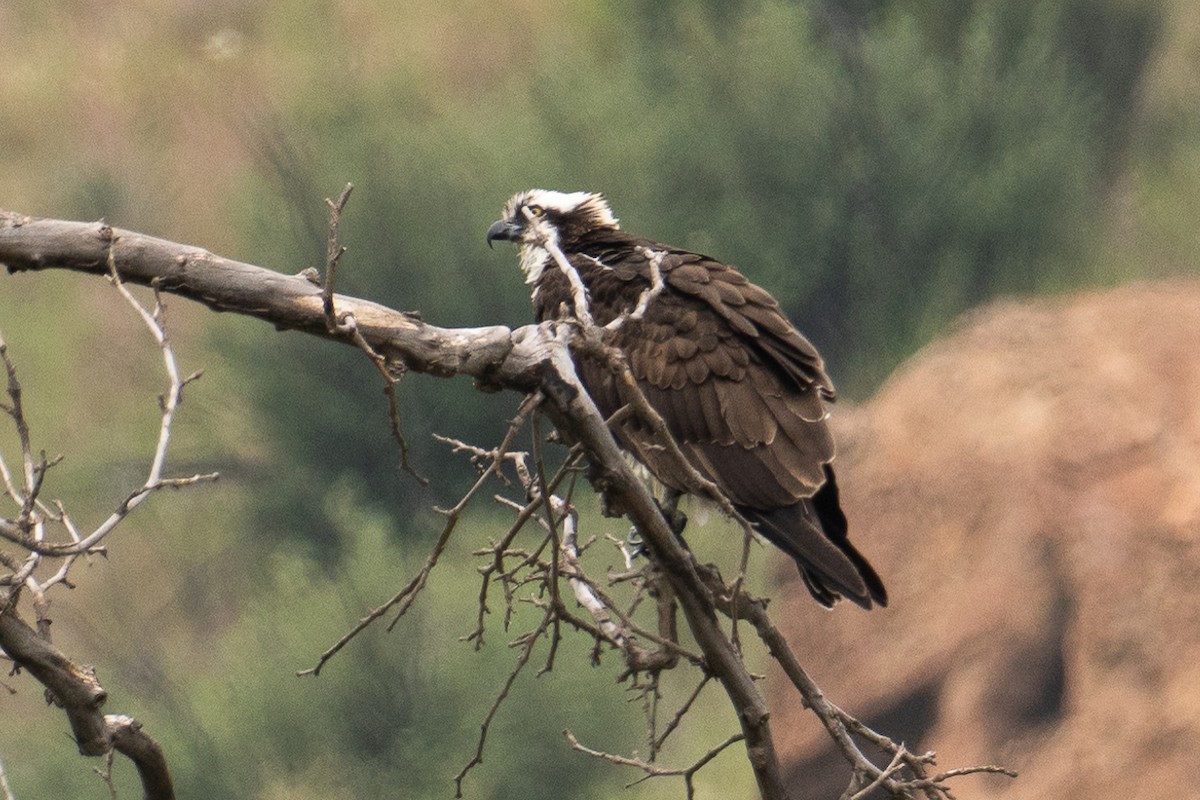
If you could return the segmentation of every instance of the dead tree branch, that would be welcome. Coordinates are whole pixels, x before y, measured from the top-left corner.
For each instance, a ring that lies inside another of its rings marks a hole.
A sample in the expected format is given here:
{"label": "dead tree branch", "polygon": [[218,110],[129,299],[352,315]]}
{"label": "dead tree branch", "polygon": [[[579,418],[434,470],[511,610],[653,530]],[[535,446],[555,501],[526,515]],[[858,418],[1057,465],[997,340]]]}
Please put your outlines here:
{"label": "dead tree branch", "polygon": [[[110,248],[123,281],[149,286],[157,279],[159,289],[203,304],[215,310],[239,313],[261,319],[282,330],[297,330],[324,337],[345,340],[342,334],[327,332],[322,287],[300,275],[288,275],[213,255],[205,250],[111,227],[106,224],[37,219],[0,210],[0,262],[12,273],[54,269],[64,269],[99,275],[107,274]],[[446,329],[424,324],[415,317],[371,302],[337,294],[333,297],[339,314],[352,313],[365,340],[385,358],[399,361],[414,371],[445,377],[462,374],[487,380],[497,368],[503,368],[502,384],[524,391],[536,387],[543,342],[530,340],[521,348],[512,330],[498,326],[478,328]]]}
{"label": "dead tree branch", "polygon": [[0,647],[22,668],[27,670],[44,686],[53,702],[65,710],[80,753],[87,756],[102,756],[114,750],[133,760],[141,778],[145,800],[169,800],[175,797],[171,777],[160,746],[142,731],[135,719],[121,715],[103,715],[100,710],[107,698],[107,691],[100,685],[93,671],[75,664],[18,617],[14,608],[6,599],[0,610]]}
{"label": "dead tree branch", "polygon": [[[1,561],[10,570],[0,580],[0,647],[18,670],[24,669],[45,686],[48,698],[65,710],[81,753],[89,756],[110,755],[114,750],[128,756],[136,764],[146,798],[172,798],[175,794],[162,750],[131,717],[99,713],[107,697],[91,669],[77,666],[51,643],[48,590],[58,584],[70,586],[69,573],[78,557],[103,552],[103,542],[149,495],[163,488],[179,488],[218,478],[216,474],[198,474],[186,477],[163,477],[175,415],[181,403],[185,386],[200,377],[200,372],[182,378],[164,326],[165,309],[153,280],[155,305],[149,311],[129,291],[120,279],[111,246],[103,263],[108,279],[144,322],[158,346],[168,380],[167,391],[159,397],[161,420],[145,483],[122,499],[107,519],[91,532],[81,536],[60,501],[45,502],[41,497],[47,470],[62,458],[47,459],[44,453],[35,459],[30,430],[26,420],[23,393],[14,364],[1,337],[0,358],[4,365],[10,404],[3,406],[17,430],[23,464],[19,481],[0,457],[3,494],[19,508],[14,518],[0,518],[0,536],[28,552],[22,563],[6,555]],[[20,620],[17,607],[22,591],[31,597],[37,630]],[[50,541],[50,532],[60,528],[67,541]],[[57,569],[47,576],[46,563],[57,561]]]}
{"label": "dead tree branch", "polygon": [[[742,729],[709,756],[738,740],[743,742],[762,797],[772,800],[790,797],[775,750],[767,706],[718,615],[749,620],[856,769],[852,795],[872,782],[896,797],[947,795],[939,781],[962,771],[930,777],[924,769],[932,757],[907,755],[900,745],[887,746],[884,736],[872,735],[823,698],[765,614],[763,604],[696,563],[677,538],[643,481],[635,474],[575,374],[571,347],[592,348],[604,360],[602,333],[587,316],[586,290],[576,285],[576,305],[582,312],[578,325],[546,323],[512,330],[502,327],[446,329],[374,303],[333,293],[331,279],[324,285],[216,256],[203,250],[95,223],[42,220],[0,211],[0,260],[12,273],[64,268],[91,274],[118,273],[124,281],[144,284],[200,302],[214,309],[254,316],[282,329],[292,329],[369,348],[387,364],[443,377],[467,374],[486,386],[505,388],[541,398],[541,405],[567,440],[576,443],[593,467],[589,477],[597,489],[615,500],[640,533],[673,604],[683,612],[707,676],[715,677],[726,693]],[[548,510],[546,541],[522,557],[522,564],[538,565],[547,542],[564,542],[559,527],[569,514],[551,502],[552,482],[535,477],[536,495],[520,509],[519,517],[531,518],[541,506]],[[570,616],[554,586],[538,626],[518,640],[522,656],[487,718],[489,723],[511,683],[529,660],[533,644]],[[627,618],[597,618],[579,620],[579,626],[621,648],[631,628]],[[572,567],[572,554],[550,551],[545,567],[556,578],[560,569],[611,611],[594,582],[585,581]],[[852,734],[883,747],[889,758],[902,760],[912,779],[897,779],[897,767],[875,767],[853,741]],[[380,611],[412,600],[443,548],[455,520],[452,515],[434,552],[416,580]],[[653,427],[658,415],[637,399],[640,393],[621,382],[625,401]],[[497,575],[514,575],[499,566],[507,556],[509,539],[492,551]],[[488,469],[496,470],[511,441],[508,436]],[[330,268],[340,257],[331,231]],[[609,367],[627,378],[628,369],[614,358]],[[480,604],[485,602],[489,576],[485,574]],[[464,505],[482,484],[477,483],[456,509]],[[352,319],[355,325],[344,331],[342,322]],[[487,727],[480,736],[480,759]],[[644,303],[653,301],[653,286]]]}

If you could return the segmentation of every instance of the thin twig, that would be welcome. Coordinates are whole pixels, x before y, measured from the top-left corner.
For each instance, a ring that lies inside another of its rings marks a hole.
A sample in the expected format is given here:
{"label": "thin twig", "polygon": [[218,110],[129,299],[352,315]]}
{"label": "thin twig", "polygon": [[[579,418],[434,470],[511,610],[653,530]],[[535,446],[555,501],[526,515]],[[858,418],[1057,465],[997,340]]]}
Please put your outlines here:
{"label": "thin twig", "polygon": [[353,184],[348,183],[336,200],[325,199],[329,212],[325,275],[322,281],[322,306],[327,334],[343,337],[352,343],[370,359],[384,380],[384,392],[387,398],[391,433],[399,448],[401,459],[401,468],[415,479],[424,488],[430,481],[417,472],[410,459],[410,449],[401,424],[396,393],[396,386],[404,369],[402,362],[389,360],[378,352],[362,334],[359,328],[358,321],[353,312],[338,313],[335,307],[335,294],[334,289],[337,267],[347,248],[338,243],[338,232],[341,214],[353,190]]}
{"label": "thin twig", "polygon": [[10,492],[22,506],[20,514],[21,518],[27,518],[32,509],[32,504],[36,498],[36,493],[32,491],[35,485],[35,469],[30,432],[22,406],[22,388],[17,378],[15,366],[9,357],[6,343],[0,338],[0,356],[3,360],[7,376],[7,392],[11,400],[11,405],[4,405],[3,409],[13,418],[17,431],[21,451],[24,480],[24,490],[13,493],[11,479],[6,473],[5,480]]}
{"label": "thin twig", "polygon": [[[896,751],[888,766],[881,770],[871,781],[848,797],[844,794],[842,800],[865,800],[869,794],[882,785],[893,775],[905,766],[904,759],[907,751],[901,746]],[[848,793],[856,785],[855,780],[847,790]],[[854,775],[856,779],[860,773],[856,771]]]}
{"label": "thin twig", "polygon": [[[454,507],[446,513],[447,519],[442,531],[418,573],[411,581],[384,604],[371,610],[334,644],[321,654],[315,666],[297,672],[298,676],[312,675],[317,677],[327,662],[368,626],[394,608],[399,606],[392,623],[388,627],[389,631],[408,610],[425,585],[430,574],[444,551],[464,509],[491,476],[498,469],[502,459],[498,456]],[[497,448],[497,454],[507,452],[516,433],[524,422],[524,416],[520,414],[511,424],[502,442]]]}
{"label": "thin twig", "polygon": [[650,286],[641,293],[637,303],[632,311],[620,315],[604,326],[605,330],[610,332],[618,330],[628,321],[637,321],[642,319],[653,301],[663,290],[665,286],[661,270],[662,259],[667,255],[666,251],[640,246],[636,250],[646,257],[650,274]]}
{"label": "thin twig", "polygon": [[400,375],[404,373],[403,363],[391,362],[373,348],[360,331],[356,319],[352,313],[343,314],[343,321],[338,327],[372,362],[384,380],[384,392],[388,400],[388,409],[391,434],[399,447],[401,459],[401,468],[411,476],[423,487],[429,484],[429,480],[416,471],[410,460],[410,449],[402,428],[399,412],[396,390]]}
{"label": "thin twig", "polygon": [[670,735],[678,728],[682,720],[713,676],[705,672],[696,687],[677,711],[658,737],[651,741],[650,752],[650,760],[653,761],[657,753],[662,749]]}
{"label": "thin twig", "polygon": [[685,768],[664,768],[636,757],[630,757],[596,750],[581,744],[570,730],[564,730],[563,734],[568,740],[572,748],[587,755],[607,761],[614,764],[633,767],[642,770],[645,774],[642,778],[627,785],[627,788],[650,778],[658,777],[679,776],[684,777],[688,800],[692,800],[694,796],[693,777],[705,766],[728,747],[745,739],[744,733],[733,734],[724,741],[712,748],[693,764]]}
{"label": "thin twig", "polygon": [[326,268],[322,285],[322,304],[326,318],[327,330],[332,334],[340,329],[334,307],[334,289],[336,268],[346,248],[338,243],[338,230],[341,214],[353,190],[353,185],[348,183],[335,201],[326,198],[325,203],[329,209],[330,219],[328,228]]}
{"label": "thin twig", "polygon": [[571,264],[557,244],[556,235],[543,218],[535,217],[528,208],[521,209],[528,222],[528,228],[536,234],[540,244],[550,253],[556,264],[568,281],[572,292],[575,316],[586,331],[595,329],[595,324],[591,313],[587,289],[577,271]]}
{"label": "thin twig", "polygon": [[[531,423],[532,442],[537,490],[539,495],[549,500],[542,504],[551,541],[550,568],[547,581],[552,603],[555,607],[560,606],[559,583],[560,519],[564,526],[569,517],[573,535],[578,519],[576,512],[566,504],[551,494],[545,472],[545,462],[542,451],[542,439],[540,424],[541,414],[534,413]],[[552,669],[561,633],[558,617],[554,615],[550,648],[546,662],[539,675]]]}
{"label": "thin twig", "polygon": [[104,756],[103,767],[94,767],[93,771],[101,780],[106,786],[110,800],[117,800],[118,794],[112,774],[114,763],[114,752],[110,749]]}
{"label": "thin twig", "polygon": [[543,615],[540,623],[534,631],[524,635],[518,643],[523,647],[517,661],[481,724],[476,752],[455,777],[456,798],[463,798],[462,783],[469,771],[482,762],[487,738],[491,724],[519,675],[529,662],[534,647],[539,639],[544,636],[551,625],[554,614],[548,610]]}

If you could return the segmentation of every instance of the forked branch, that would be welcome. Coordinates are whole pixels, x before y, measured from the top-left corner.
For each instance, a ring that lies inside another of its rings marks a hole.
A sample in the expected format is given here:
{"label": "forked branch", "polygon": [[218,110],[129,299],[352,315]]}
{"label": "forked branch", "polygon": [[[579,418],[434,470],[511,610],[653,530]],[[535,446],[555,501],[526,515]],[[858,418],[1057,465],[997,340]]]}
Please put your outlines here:
{"label": "forked branch", "polygon": [[[172,478],[163,476],[175,414],[181,402],[185,385],[198,378],[199,373],[182,378],[164,327],[164,307],[156,291],[153,311],[144,307],[122,283],[110,251],[106,264],[110,282],[145,322],[161,352],[168,383],[167,391],[159,397],[161,416],[158,436],[145,483],[121,500],[110,516],[92,532],[81,535],[59,501],[46,502],[41,498],[46,472],[58,459],[35,458],[16,367],[2,338],[0,348],[11,403],[5,407],[17,430],[23,464],[18,481],[0,456],[0,470],[4,495],[18,508],[14,518],[0,518],[0,536],[27,551],[24,560],[0,559],[9,571],[0,581],[0,646],[18,670],[24,669],[46,688],[47,696],[66,713],[81,754],[98,757],[120,751],[134,762],[148,800],[167,800],[175,795],[163,751],[135,719],[122,715],[103,715],[100,711],[108,696],[92,670],[72,662],[51,642],[48,590],[58,584],[70,586],[69,572],[78,557],[103,551],[103,541],[151,494],[165,487],[178,488],[217,478],[215,473]],[[26,624],[18,614],[18,602],[24,591],[31,598],[37,629]],[[54,531],[65,533],[66,541],[52,541]],[[50,558],[57,562],[57,568],[46,566]]]}

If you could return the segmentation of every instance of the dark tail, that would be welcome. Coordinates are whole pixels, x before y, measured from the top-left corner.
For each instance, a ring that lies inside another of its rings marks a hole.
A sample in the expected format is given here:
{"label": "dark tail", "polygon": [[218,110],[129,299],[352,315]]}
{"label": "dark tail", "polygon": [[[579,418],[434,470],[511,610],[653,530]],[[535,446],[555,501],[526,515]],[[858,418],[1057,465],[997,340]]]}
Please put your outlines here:
{"label": "dark tail", "polygon": [[831,466],[825,465],[826,481],[814,496],[791,506],[765,510],[742,507],[738,509],[762,535],[796,561],[802,578],[813,597],[824,606],[830,607],[843,596],[866,609],[887,605],[887,591],[875,570],[848,540],[846,518],[840,507],[837,484]]}

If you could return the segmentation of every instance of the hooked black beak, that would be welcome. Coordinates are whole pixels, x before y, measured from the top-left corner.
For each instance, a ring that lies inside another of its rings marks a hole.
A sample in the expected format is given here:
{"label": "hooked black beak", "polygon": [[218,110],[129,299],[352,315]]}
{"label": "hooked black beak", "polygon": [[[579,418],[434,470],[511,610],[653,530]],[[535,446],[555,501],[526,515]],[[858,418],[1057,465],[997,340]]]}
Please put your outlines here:
{"label": "hooked black beak", "polygon": [[498,220],[491,225],[488,230],[486,237],[490,249],[492,246],[492,242],[496,240],[516,241],[520,238],[521,226],[509,220]]}

